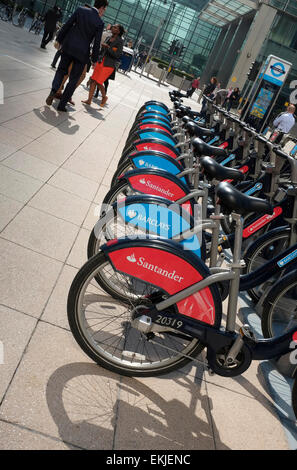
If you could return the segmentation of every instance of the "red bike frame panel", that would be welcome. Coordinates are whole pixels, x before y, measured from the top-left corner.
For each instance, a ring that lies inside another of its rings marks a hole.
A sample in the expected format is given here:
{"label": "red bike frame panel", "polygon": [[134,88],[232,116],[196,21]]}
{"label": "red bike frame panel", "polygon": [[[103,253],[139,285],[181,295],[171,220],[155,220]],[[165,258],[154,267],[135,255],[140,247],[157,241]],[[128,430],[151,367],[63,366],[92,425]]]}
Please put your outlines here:
{"label": "red bike frame panel", "polygon": [[243,238],[247,238],[267,224],[269,223],[274,219],[280,216],[282,212],[282,208],[278,206],[276,207],[275,207],[272,215],[268,214],[266,214],[247,227],[243,230]]}
{"label": "red bike frame panel", "polygon": [[[116,270],[122,272],[156,286],[172,295],[200,281],[202,278],[201,274],[188,262],[172,253],[154,248],[144,247],[134,247],[124,248],[107,253],[112,263]],[[215,309],[213,297],[209,288],[206,288],[188,297],[177,303],[179,313],[190,317],[211,325],[215,324]]]}
{"label": "red bike frame panel", "polygon": [[171,135],[173,134],[167,128],[162,126],[163,125],[153,124],[140,124],[139,127],[139,129],[143,130],[144,129],[153,129],[151,128],[162,130],[163,132],[167,132],[170,136]]}
{"label": "red bike frame panel", "polygon": [[159,143],[149,142],[151,143],[146,142],[148,143],[139,143],[135,144],[137,151],[153,150],[162,152],[170,156],[175,159],[177,158],[177,154],[172,151],[165,145],[163,145]]}
{"label": "red bike frame panel", "polygon": [[164,197],[172,201],[175,201],[185,196],[186,195],[185,191],[172,181],[168,179],[161,176],[155,175],[148,175],[145,173],[129,177],[129,182],[133,189],[142,193]]}

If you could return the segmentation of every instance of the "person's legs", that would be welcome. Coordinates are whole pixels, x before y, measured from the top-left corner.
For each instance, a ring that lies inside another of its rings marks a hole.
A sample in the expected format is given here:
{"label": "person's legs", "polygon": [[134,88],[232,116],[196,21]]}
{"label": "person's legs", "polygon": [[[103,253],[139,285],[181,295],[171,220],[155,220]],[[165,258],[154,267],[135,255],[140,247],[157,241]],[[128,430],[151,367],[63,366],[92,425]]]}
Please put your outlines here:
{"label": "person's legs", "polygon": [[187,95],[188,99],[190,96],[191,98],[195,90],[195,88],[192,88],[187,91]]}
{"label": "person's legs", "polygon": [[44,46],[45,46],[53,39],[54,33],[53,31],[48,31],[48,33],[47,37],[44,41]]}
{"label": "person's legs", "polygon": [[49,33],[47,29],[45,27],[43,37],[41,42],[41,46],[39,47],[44,48],[45,48],[45,42],[47,38]]}
{"label": "person's legs", "polygon": [[98,85],[94,80],[90,78],[89,91],[88,99],[86,100],[84,100],[81,102],[89,105],[91,105],[93,96],[96,88]]}
{"label": "person's legs", "polygon": [[46,104],[51,105],[53,100],[54,99],[56,94],[60,88],[63,81],[64,77],[68,75],[68,73],[69,67],[73,59],[72,57],[67,54],[62,52],[60,62],[52,83],[52,88],[50,93],[47,99],[46,100]]}
{"label": "person's legs", "polygon": [[58,90],[56,94],[57,95],[60,97],[61,97],[64,87],[65,84],[67,80],[68,79],[72,69],[72,63],[71,63],[68,68],[68,72],[67,75],[65,75],[62,81],[61,85]]}
{"label": "person's legs", "polygon": [[102,98],[100,105],[102,107],[106,104],[108,97],[107,97],[105,89],[104,84],[98,84],[98,85]]}
{"label": "person's legs", "polygon": [[98,98],[99,93],[99,89],[97,85],[96,90],[94,96],[96,98]]}
{"label": "person's legs", "polygon": [[104,85],[103,83],[105,89],[105,93],[106,95],[109,84],[109,77],[106,81],[105,79]]}
{"label": "person's legs", "polygon": [[53,60],[51,64],[52,67],[55,68],[58,61],[61,56],[62,51],[61,50],[60,48],[56,53]]}
{"label": "person's legs", "polygon": [[58,110],[65,110],[65,107],[67,103],[71,98],[75,90],[80,77],[84,69],[85,65],[85,64],[80,62],[75,59],[72,58],[73,62],[71,71],[69,76],[69,80],[64,92],[61,98],[60,103],[58,107]]}
{"label": "person's legs", "polygon": [[80,86],[81,82],[82,83],[86,76],[87,70],[87,65],[85,65],[84,69],[78,81],[76,88]]}

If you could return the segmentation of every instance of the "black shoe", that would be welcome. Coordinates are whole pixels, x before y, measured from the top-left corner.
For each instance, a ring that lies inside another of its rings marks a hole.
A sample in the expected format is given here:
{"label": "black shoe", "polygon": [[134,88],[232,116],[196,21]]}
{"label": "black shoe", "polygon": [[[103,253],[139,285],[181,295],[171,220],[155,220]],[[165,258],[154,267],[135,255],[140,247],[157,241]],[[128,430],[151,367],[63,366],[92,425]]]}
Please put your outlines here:
{"label": "black shoe", "polygon": [[57,109],[58,111],[63,112],[67,112],[67,111],[66,107],[60,106],[58,106]]}
{"label": "black shoe", "polygon": [[51,63],[51,68],[56,69],[56,66],[52,64]]}
{"label": "black shoe", "polygon": [[52,103],[54,99],[56,96],[56,92],[51,91],[46,100],[46,104],[49,106],[53,104]]}
{"label": "black shoe", "polygon": [[46,49],[45,45],[42,44],[41,43],[40,48],[45,49]]}

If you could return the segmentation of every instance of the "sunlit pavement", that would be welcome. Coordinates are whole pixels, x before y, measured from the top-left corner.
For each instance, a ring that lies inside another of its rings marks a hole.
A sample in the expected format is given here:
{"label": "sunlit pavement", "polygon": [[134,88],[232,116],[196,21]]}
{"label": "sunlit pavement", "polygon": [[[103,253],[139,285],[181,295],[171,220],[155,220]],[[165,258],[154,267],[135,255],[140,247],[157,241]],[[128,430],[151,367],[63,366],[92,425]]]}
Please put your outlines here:
{"label": "sunlit pavement", "polygon": [[[39,48],[41,38],[0,21],[0,78],[4,85],[5,102],[0,107],[0,230],[1,272],[0,295],[0,336],[4,349],[3,363],[0,367],[0,449],[159,449],[176,450],[201,449],[287,449],[294,447],[295,426],[290,407],[281,395],[280,400],[267,381],[272,375],[287,392],[288,382],[276,373],[270,364],[254,363],[244,375],[235,379],[226,379],[208,374],[202,365],[193,365],[166,376],[144,379],[128,379],[109,372],[96,365],[79,349],[69,330],[66,313],[66,301],[69,287],[77,271],[86,260],[86,247],[90,232],[97,220],[98,208],[107,191],[136,113],[144,102],[151,99],[161,100],[169,105],[168,89],[133,73],[128,76],[118,73],[114,82],[110,82],[108,106],[101,111],[98,99],[89,109],[80,103],[87,97],[87,89],[83,84],[74,95],[75,106],[69,108],[69,114],[56,112],[57,101],[51,108],[44,104],[55,72],[49,67],[55,51],[51,43],[46,51]],[[197,99],[187,101],[197,110]],[[272,396],[277,400],[278,414]]]}

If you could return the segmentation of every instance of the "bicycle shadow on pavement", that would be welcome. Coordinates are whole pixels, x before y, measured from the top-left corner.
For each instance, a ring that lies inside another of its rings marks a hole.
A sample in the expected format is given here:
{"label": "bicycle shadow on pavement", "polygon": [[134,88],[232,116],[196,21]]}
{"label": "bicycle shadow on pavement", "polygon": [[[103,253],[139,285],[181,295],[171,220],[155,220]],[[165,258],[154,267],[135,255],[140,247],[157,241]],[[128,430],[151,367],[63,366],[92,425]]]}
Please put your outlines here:
{"label": "bicycle shadow on pavement", "polygon": [[[59,432],[60,437],[65,444],[85,449],[115,449],[151,450],[160,449],[164,450],[215,449],[214,434],[220,449],[228,449],[225,445],[218,441],[218,435],[210,411],[211,407],[206,391],[201,389],[203,380],[193,380],[182,373],[176,372],[164,376],[166,382],[157,378],[138,379],[123,377],[90,363],[73,363],[61,367],[52,374],[47,384],[46,395],[48,408]],[[178,399],[174,388],[169,395],[165,392],[172,387],[177,387],[181,399]],[[184,403],[190,401],[189,407]],[[203,415],[202,419],[196,415]]]}

